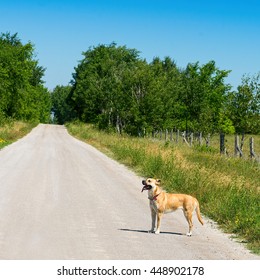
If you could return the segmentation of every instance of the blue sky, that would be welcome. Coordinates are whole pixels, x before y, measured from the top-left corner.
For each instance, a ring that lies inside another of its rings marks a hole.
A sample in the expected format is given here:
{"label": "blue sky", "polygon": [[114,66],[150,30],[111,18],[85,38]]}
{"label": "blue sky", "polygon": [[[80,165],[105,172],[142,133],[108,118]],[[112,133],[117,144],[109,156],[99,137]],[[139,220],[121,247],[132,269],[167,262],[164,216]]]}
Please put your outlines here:
{"label": "blue sky", "polygon": [[217,67],[223,70],[232,70],[227,81],[235,88],[241,81],[243,74],[254,75],[260,71],[260,1],[253,0],[241,1],[220,0],[216,1],[202,0],[87,0],[55,0],[51,1],[41,0],[14,0],[10,1],[0,0],[0,32],[18,33],[19,38],[25,43],[31,41],[35,46],[37,57],[40,65],[47,68],[44,79],[48,88],[52,89],[57,85],[66,85],[71,81],[74,68],[83,57],[81,53],[90,47],[115,42],[119,45],[125,45],[129,48],[134,48],[140,51],[140,56],[149,62],[156,56],[163,58],[169,56],[174,59],[179,67],[185,67],[189,62],[193,63],[199,61],[201,65],[215,59]]}

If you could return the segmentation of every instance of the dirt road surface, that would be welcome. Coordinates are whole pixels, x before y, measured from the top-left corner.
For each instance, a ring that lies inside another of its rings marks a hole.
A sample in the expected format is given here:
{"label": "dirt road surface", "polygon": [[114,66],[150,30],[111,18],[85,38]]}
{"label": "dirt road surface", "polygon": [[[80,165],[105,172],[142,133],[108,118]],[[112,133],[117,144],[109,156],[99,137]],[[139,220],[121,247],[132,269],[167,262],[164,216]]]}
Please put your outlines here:
{"label": "dirt road surface", "polygon": [[137,260],[144,259],[242,259],[260,259],[258,256],[249,253],[242,245],[230,240],[228,236],[216,229],[212,222],[204,218],[206,222],[202,227],[194,216],[194,228],[192,237],[186,237],[187,225],[181,210],[164,216],[162,223],[160,235],[146,233],[150,228],[150,216],[147,193],[141,193],[141,178],[122,165],[112,160],[89,145],[77,140],[69,135],[64,126],[46,125],[39,125],[29,134],[22,139],[0,151],[0,259],[29,259],[48,259],[52,260],[57,259],[71,260],[76,259],[100,259],[104,260],[129,259]]}

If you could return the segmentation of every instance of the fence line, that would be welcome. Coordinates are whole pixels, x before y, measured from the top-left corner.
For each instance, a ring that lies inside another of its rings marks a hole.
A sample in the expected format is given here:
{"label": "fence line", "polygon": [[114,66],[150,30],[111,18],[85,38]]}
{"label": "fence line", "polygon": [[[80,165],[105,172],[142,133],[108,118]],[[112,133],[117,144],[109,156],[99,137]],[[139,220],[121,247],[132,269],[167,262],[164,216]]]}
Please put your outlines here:
{"label": "fence line", "polygon": [[[196,132],[196,133],[170,129],[163,130],[152,131],[150,134],[144,131],[143,135],[138,134],[141,137],[146,137],[167,142],[170,142],[178,144],[182,143],[190,147],[195,145],[200,146],[212,147],[211,144],[212,136],[209,134],[203,137],[202,132]],[[252,160],[260,161],[260,157],[256,154],[255,150],[254,141],[255,139],[252,137],[249,138],[249,144],[245,143],[246,135],[242,135],[240,141],[239,135],[235,135],[233,144],[234,150],[232,154],[232,148],[226,145],[227,141],[226,139],[226,135],[220,132],[219,137],[219,145],[217,149],[219,149],[220,154],[228,156],[233,156],[242,158],[246,158],[246,154],[244,151],[246,146],[246,150],[249,146],[249,158],[254,159]]]}

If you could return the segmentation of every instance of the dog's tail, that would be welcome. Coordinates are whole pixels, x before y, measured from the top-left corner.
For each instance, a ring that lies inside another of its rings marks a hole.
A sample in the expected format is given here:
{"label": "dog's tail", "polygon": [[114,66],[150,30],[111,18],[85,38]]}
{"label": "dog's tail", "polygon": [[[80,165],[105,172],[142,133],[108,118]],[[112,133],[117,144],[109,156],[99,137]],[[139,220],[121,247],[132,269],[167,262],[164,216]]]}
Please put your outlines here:
{"label": "dog's tail", "polygon": [[204,222],[205,221],[203,221],[201,216],[199,203],[200,202],[196,201],[197,206],[196,207],[196,211],[197,217],[199,221],[203,226]]}

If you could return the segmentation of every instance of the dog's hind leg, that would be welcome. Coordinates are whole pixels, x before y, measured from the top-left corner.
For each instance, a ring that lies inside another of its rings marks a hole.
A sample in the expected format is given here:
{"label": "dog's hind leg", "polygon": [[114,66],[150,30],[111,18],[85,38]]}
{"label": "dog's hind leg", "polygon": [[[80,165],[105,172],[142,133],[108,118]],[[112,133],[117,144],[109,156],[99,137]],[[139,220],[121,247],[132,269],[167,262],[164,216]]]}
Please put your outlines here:
{"label": "dog's hind leg", "polygon": [[189,230],[186,235],[189,236],[193,235],[192,234],[193,223],[192,222],[192,212],[187,210],[183,210],[184,214],[185,217],[189,225]]}

